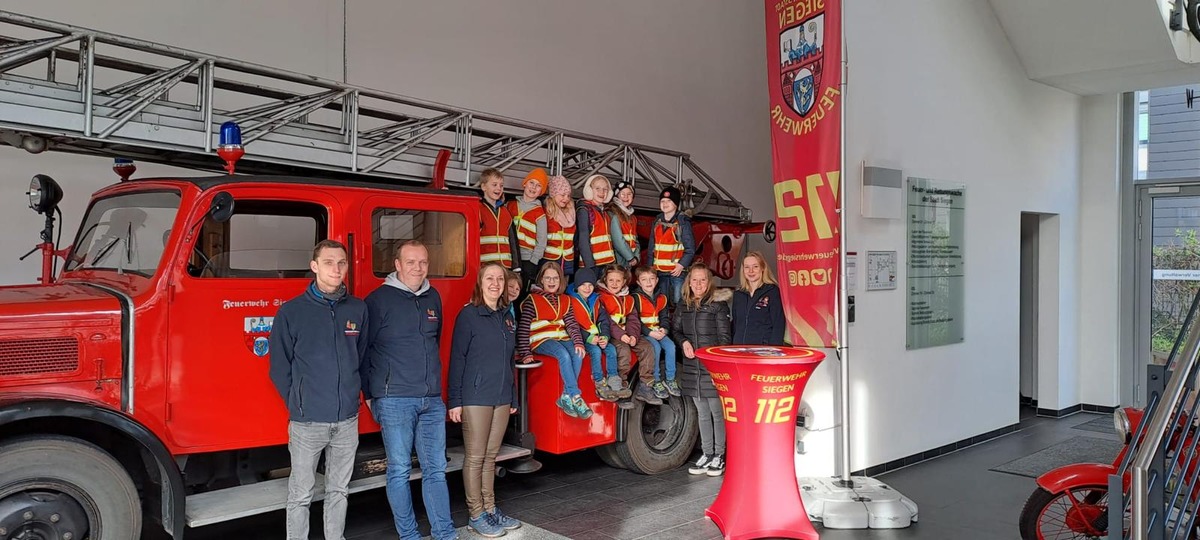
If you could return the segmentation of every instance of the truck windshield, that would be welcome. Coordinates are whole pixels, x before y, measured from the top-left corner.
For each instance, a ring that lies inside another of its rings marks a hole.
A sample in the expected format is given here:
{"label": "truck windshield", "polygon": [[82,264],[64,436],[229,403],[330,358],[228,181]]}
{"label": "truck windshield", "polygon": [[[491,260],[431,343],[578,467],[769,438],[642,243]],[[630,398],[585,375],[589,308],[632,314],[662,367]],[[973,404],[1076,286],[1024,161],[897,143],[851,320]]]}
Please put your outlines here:
{"label": "truck windshield", "polygon": [[65,271],[85,269],[107,269],[138,274],[148,277],[156,272],[181,201],[181,194],[176,191],[156,191],[117,195],[95,201],[88,210],[65,267]]}

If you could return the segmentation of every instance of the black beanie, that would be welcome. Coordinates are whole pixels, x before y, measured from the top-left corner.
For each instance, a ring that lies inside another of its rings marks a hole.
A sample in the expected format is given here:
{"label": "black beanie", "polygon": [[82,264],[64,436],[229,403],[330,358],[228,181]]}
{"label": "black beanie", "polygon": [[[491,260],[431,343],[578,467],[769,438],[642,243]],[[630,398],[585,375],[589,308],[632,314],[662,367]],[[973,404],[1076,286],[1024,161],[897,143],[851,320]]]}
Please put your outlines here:
{"label": "black beanie", "polygon": [[677,187],[673,186],[669,186],[662,191],[660,195],[660,199],[665,198],[669,199],[678,207],[681,203],[681,192]]}

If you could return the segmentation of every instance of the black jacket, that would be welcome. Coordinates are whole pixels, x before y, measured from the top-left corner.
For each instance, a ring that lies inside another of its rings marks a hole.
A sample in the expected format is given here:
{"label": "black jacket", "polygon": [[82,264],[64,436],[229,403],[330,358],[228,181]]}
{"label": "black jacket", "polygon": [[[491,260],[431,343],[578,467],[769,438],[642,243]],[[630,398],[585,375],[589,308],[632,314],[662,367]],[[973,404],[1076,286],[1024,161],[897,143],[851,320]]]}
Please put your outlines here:
{"label": "black jacket", "polygon": [[679,362],[678,377],[683,395],[692,397],[719,398],[708,371],[698,357],[689,359],[682,352],[682,344],[689,341],[695,350],[710,346],[729,345],[731,340],[728,298],[728,292],[719,290],[714,292],[712,300],[695,308],[689,307],[683,301],[676,305],[676,310],[672,323],[672,336],[680,347],[677,356]]}
{"label": "black jacket", "polygon": [[361,382],[360,369],[368,338],[368,310],[362,300],[346,294],[333,301],[325,299],[316,288],[314,282],[299,296],[284,303],[276,313],[269,338],[269,376],[288,408],[290,420],[301,422],[341,422],[354,416],[359,412]]}
{"label": "black jacket", "polygon": [[742,345],[764,345],[787,346],[784,337],[786,325],[779,286],[772,284],[763,284],[755,292],[753,297],[746,291],[739,289],[733,294],[732,326],[733,334],[732,343]]}
{"label": "black jacket", "polygon": [[392,273],[386,278],[385,283],[366,297],[366,304],[373,326],[368,343],[367,358],[369,366],[364,375],[363,391],[367,399],[383,397],[432,397],[441,395],[441,362],[439,354],[439,343],[443,315],[440,295],[426,281],[419,291],[412,291]]}
{"label": "black jacket", "polygon": [[508,309],[493,310],[485,305],[478,306],[467,305],[458,313],[453,332],[449,364],[448,409],[463,406],[495,406],[508,404],[512,407],[517,407],[517,397],[514,389],[513,358],[515,346],[516,324]]}

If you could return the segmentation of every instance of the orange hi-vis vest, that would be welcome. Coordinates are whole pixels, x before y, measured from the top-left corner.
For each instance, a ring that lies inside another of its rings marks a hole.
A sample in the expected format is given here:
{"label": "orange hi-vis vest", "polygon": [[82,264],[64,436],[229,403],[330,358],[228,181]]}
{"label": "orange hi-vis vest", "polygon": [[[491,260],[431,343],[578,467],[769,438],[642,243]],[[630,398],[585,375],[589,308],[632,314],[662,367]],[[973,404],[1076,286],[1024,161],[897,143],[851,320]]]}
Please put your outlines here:
{"label": "orange hi-vis vest", "polygon": [[514,256],[510,253],[509,232],[513,224],[513,218],[507,207],[503,205],[498,208],[481,199],[480,204],[485,211],[481,216],[481,236],[480,261],[485,263],[496,261],[510,267]]}
{"label": "orange hi-vis vest", "polygon": [[[595,317],[594,308],[590,311],[583,300],[572,295],[568,295],[570,299],[572,312],[576,321],[582,330],[590,336],[596,336],[600,335],[600,330]],[[600,305],[598,301],[596,305]]]}
{"label": "orange hi-vis vest", "polygon": [[558,295],[552,300],[540,293],[533,293],[528,298],[533,304],[536,313],[530,323],[530,349],[535,349],[546,340],[568,340],[569,338],[563,318],[570,306],[564,295]]}
{"label": "orange hi-vis vest", "polygon": [[548,260],[555,260],[574,261],[574,253],[573,239],[576,228],[575,224],[568,227],[563,227],[558,221],[547,216],[547,228],[548,234],[547,243],[547,247],[545,251],[544,258]]}
{"label": "orange hi-vis vest", "polygon": [[614,263],[616,259],[613,247],[608,214],[592,203],[584,203],[584,207],[590,214],[592,225],[590,233],[590,243],[594,264],[598,266]]}
{"label": "orange hi-vis vest", "polygon": [[545,211],[543,206],[537,205],[524,213],[520,212],[519,203],[515,200],[507,202],[506,206],[513,218],[519,247],[522,249],[532,250],[536,248],[537,240],[537,232],[536,221],[541,218],[545,217]]}
{"label": "orange hi-vis vest", "polygon": [[659,272],[671,272],[682,258],[684,253],[684,247],[679,239],[678,230],[678,223],[668,224],[656,221],[652,232],[654,239],[654,250],[652,254],[652,266]]}
{"label": "orange hi-vis vest", "polygon": [[621,325],[623,328],[627,321],[628,317],[634,313],[634,300],[631,294],[627,294],[623,296],[618,296],[606,290],[602,290],[600,294],[600,299],[613,323]]}
{"label": "orange hi-vis vest", "polygon": [[655,330],[660,328],[659,314],[667,307],[667,299],[665,295],[659,294],[655,294],[652,301],[649,296],[641,295],[638,299],[638,306],[639,316],[643,326],[651,330]]}
{"label": "orange hi-vis vest", "polygon": [[636,253],[638,246],[638,240],[636,234],[636,220],[631,216],[624,216],[619,214],[623,213],[618,208],[618,220],[621,236],[623,240],[628,246],[631,251]]}

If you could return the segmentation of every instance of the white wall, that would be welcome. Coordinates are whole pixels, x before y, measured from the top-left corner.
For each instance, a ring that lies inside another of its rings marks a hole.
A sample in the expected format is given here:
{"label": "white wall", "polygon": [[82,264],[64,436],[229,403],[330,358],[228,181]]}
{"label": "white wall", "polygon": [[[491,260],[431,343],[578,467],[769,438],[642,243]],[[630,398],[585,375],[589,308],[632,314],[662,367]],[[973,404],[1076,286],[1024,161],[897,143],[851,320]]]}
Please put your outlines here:
{"label": "white wall", "polygon": [[1081,403],[1105,406],[1120,405],[1120,341],[1122,312],[1120,308],[1120,237],[1123,226],[1133,226],[1120,220],[1120,95],[1088,96],[1082,100],[1080,218],[1080,285],[1079,390]]}
{"label": "white wall", "polygon": [[898,167],[906,174],[966,184],[966,287],[965,340],[964,344],[905,351],[905,289],[857,293],[857,322],[849,336],[852,353],[852,469],[862,469],[1018,422],[1020,213],[1026,211],[1060,215],[1057,333],[1058,385],[1067,389],[1050,395],[1039,388],[1039,406],[1057,408],[1078,403],[1074,363],[1078,355],[1078,255],[1080,98],[1028,80],[986,1],[929,0],[920,2],[847,2],[850,71],[847,115],[847,188],[849,251],[896,250],[900,255],[900,281],[904,285],[905,222],[861,218],[859,212],[860,163]]}

